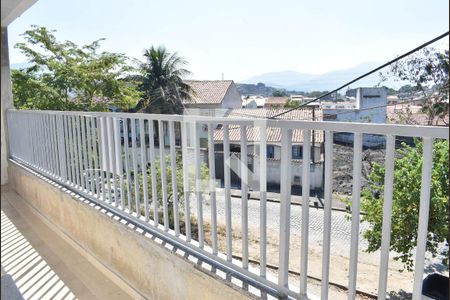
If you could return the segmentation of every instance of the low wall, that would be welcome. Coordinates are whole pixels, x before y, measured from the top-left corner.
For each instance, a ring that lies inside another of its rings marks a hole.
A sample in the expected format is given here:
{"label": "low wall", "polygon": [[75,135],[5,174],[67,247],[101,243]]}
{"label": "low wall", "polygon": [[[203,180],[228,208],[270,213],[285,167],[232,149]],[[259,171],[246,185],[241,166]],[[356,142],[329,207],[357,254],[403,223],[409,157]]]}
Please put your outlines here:
{"label": "low wall", "polygon": [[248,299],[249,296],[239,289],[234,288],[218,277],[200,270],[194,263],[177,254],[173,253],[167,248],[102,212],[89,203],[64,191],[59,187],[47,182],[14,163],[8,163],[9,186],[60,230],[66,234],[91,255],[147,298],[152,299]]}

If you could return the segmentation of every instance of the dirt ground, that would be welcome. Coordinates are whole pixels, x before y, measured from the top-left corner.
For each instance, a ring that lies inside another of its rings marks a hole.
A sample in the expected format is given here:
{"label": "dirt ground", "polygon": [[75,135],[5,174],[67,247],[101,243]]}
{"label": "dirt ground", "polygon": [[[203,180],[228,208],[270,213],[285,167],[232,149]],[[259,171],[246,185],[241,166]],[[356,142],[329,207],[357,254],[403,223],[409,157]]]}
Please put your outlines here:
{"label": "dirt ground", "polygon": [[[365,292],[373,295],[377,295],[378,280],[379,272],[379,253],[366,253],[360,251],[358,255],[358,267],[357,290]],[[336,285],[348,286],[348,273],[349,261],[348,254],[336,253],[332,247],[330,261],[330,291],[333,295],[333,299],[347,299],[347,294],[345,290]],[[388,291],[393,295],[403,294],[402,298],[409,296],[404,291],[412,291],[413,276],[413,272],[399,272],[400,264],[390,258],[389,264],[388,281]],[[322,263],[322,245],[310,243],[309,247],[308,266],[308,276],[312,276],[308,281],[310,291],[317,296],[320,295],[320,283]],[[292,234],[290,244],[290,257],[289,270],[298,274],[290,274],[289,281],[292,289],[297,290],[299,286],[300,256],[301,236],[296,234]],[[278,266],[279,233],[268,229],[267,241],[267,264],[276,267]],[[249,260],[259,262],[259,233],[249,229]],[[233,227],[233,255],[242,256],[242,238],[240,229]],[[221,252],[226,253],[226,235],[225,224],[219,224],[218,229],[218,247]],[[211,246],[211,229],[210,224],[205,224],[205,243]],[[357,299],[371,299],[372,297],[359,294]],[[277,268],[267,270],[276,276]]]}

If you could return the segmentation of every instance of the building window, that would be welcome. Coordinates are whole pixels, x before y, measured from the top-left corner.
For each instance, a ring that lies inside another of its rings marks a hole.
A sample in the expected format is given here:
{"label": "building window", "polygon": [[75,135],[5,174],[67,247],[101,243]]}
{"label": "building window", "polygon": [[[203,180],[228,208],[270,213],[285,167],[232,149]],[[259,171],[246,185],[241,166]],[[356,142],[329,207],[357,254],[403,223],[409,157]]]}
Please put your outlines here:
{"label": "building window", "polygon": [[267,145],[267,158],[274,158],[274,146],[272,145]]}
{"label": "building window", "polygon": [[302,146],[295,145],[297,146],[292,146],[292,159],[302,159],[302,153],[303,155],[302,151],[303,152],[302,150]]}

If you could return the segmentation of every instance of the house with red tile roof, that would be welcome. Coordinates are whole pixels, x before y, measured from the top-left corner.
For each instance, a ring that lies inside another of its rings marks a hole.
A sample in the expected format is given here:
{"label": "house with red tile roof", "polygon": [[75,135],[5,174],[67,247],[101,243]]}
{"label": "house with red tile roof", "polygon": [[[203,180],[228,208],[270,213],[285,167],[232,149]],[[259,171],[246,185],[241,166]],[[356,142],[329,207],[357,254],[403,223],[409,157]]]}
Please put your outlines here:
{"label": "house with red tile roof", "polygon": [[184,82],[192,88],[191,99],[183,100],[184,107],[190,109],[194,108],[201,109],[209,109],[232,108],[242,108],[242,103],[241,96],[233,80],[187,80]]}

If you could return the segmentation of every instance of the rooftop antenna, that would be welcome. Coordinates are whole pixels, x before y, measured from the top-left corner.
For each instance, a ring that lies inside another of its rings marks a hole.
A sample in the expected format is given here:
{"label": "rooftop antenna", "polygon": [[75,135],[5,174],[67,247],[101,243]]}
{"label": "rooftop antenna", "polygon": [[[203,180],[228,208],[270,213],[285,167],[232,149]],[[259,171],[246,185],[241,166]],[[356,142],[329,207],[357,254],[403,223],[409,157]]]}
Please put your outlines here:
{"label": "rooftop antenna", "polygon": [[224,73],[222,71],[221,76],[221,80],[224,80]]}

